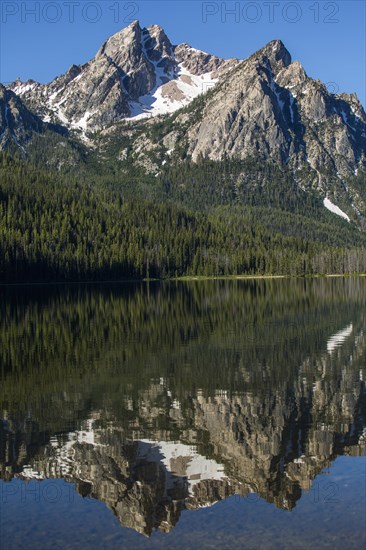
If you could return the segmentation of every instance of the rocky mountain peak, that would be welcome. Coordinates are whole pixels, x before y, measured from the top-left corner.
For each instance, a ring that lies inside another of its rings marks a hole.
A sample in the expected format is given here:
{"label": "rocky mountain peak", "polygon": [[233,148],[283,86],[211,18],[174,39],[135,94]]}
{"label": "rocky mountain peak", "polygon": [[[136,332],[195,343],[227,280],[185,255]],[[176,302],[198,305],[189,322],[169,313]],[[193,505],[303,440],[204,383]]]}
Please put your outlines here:
{"label": "rocky mountain peak", "polygon": [[[225,157],[238,159],[257,158],[268,159],[293,171],[297,184],[303,188],[314,188],[325,196],[330,183],[350,216],[364,207],[357,188],[351,197],[347,190],[348,181],[366,168],[366,114],[356,94],[332,94],[322,82],[310,78],[299,61],[292,62],[290,54],[281,40],[273,40],[245,60],[223,59],[186,44],[173,45],[162,27],[154,24],[142,29],[137,20],[105,41],[95,57],[83,65],[72,65],[68,71],[47,85],[17,81],[7,88],[14,92],[14,97],[3,98],[0,129],[4,144],[10,136],[27,144],[31,135],[30,128],[41,129],[42,122],[57,124],[80,133],[84,139],[90,132],[103,129],[125,119],[132,121],[172,113],[187,105],[209,89],[215,89],[189,113],[178,114],[174,124],[183,131],[174,131],[163,138],[174,159],[174,149],[184,149],[189,159],[207,158],[216,161]],[[151,160],[145,161],[143,156],[148,147],[140,141],[134,153],[142,166],[151,166]],[[23,117],[26,121],[24,134],[12,132],[12,119],[21,126]],[[22,99],[27,110],[22,109]]]}
{"label": "rocky mountain peak", "polygon": [[151,25],[146,28],[141,28],[139,21],[135,20],[131,24],[117,32],[106,40],[93,59],[82,65],[72,65],[67,72],[45,85],[32,82],[25,83],[15,82],[9,88],[19,95],[43,121],[62,125],[70,129],[83,132],[99,130],[122,119],[151,116],[172,112],[186,105],[200,94],[216,83],[219,78],[236,64],[237,60],[224,60],[184,44],[179,46],[173,46],[163,28],[158,25]]}
{"label": "rocky mountain peak", "polygon": [[[232,65],[239,62],[236,60],[224,60],[218,57],[192,47],[187,42],[174,47],[175,58],[177,62],[182,64],[184,68],[193,74],[198,76],[204,74],[217,71],[225,65],[228,69],[228,63],[232,61]],[[214,75],[215,78],[218,75]]]}
{"label": "rocky mountain peak", "polygon": [[303,67],[300,62],[294,61],[283,69],[277,74],[276,81],[279,85],[285,87],[285,88],[298,86],[304,84],[308,77]]}
{"label": "rocky mountain peak", "polygon": [[148,28],[143,28],[143,34],[148,35],[151,39],[155,39],[157,43],[163,43],[168,44],[171,48],[171,44],[169,39],[166,34],[164,29],[160,26],[156,24],[152,24],[147,27]]}
{"label": "rocky mountain peak", "polygon": [[173,47],[163,28],[157,25],[152,25],[147,28],[144,28],[142,32],[143,47],[150,61],[157,64],[157,68],[164,69],[166,73],[173,73],[175,66],[174,52]]}
{"label": "rocky mountain peak", "polygon": [[141,51],[141,36],[142,30],[138,21],[134,21],[128,26],[119,31],[107,39],[98,51],[96,55],[96,58],[103,55],[113,58],[119,58],[120,54],[136,56],[136,52]]}
{"label": "rocky mountain peak", "polygon": [[[10,86],[12,89],[20,86],[24,83],[23,82],[19,77],[11,83]],[[2,89],[4,87],[3,84],[0,83],[0,89]]]}
{"label": "rocky mountain peak", "polygon": [[342,100],[346,102],[350,105],[352,113],[358,118],[364,122],[366,123],[366,114],[364,109],[361,103],[358,98],[356,93],[346,94],[348,93],[341,93],[338,97]]}
{"label": "rocky mountain peak", "polygon": [[80,75],[82,71],[82,69],[80,66],[73,64],[68,70],[65,75],[65,78],[67,82],[70,82]]}
{"label": "rocky mountain peak", "polygon": [[275,72],[287,67],[291,64],[291,56],[289,52],[286,48],[281,40],[277,39],[270,42],[260,50],[256,53],[261,57],[267,57],[270,62],[272,69]]}

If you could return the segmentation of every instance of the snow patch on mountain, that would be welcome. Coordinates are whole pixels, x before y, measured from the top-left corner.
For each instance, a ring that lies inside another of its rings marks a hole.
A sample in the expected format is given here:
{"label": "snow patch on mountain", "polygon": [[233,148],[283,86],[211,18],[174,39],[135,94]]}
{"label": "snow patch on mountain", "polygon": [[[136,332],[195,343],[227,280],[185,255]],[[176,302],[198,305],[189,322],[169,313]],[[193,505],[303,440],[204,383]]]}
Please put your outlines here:
{"label": "snow patch on mountain", "polygon": [[37,83],[33,82],[35,83],[29,84],[25,83],[15,87],[13,91],[18,95],[21,95],[25,93],[33,90],[37,85]]}
{"label": "snow patch on mountain", "polygon": [[83,130],[84,132],[88,129],[87,128],[88,121],[93,114],[92,112],[86,111],[84,115],[78,121],[71,123],[72,128],[79,129]]}
{"label": "snow patch on mountain", "polygon": [[[142,97],[136,102],[130,102],[131,115],[126,120],[138,120],[172,113],[183,107],[187,106],[190,102],[201,94],[206,92],[211,88],[216,85],[218,79],[212,77],[212,73],[207,73],[200,75],[195,75],[184,68],[183,64],[179,64],[177,74],[175,78],[157,86],[152,92]],[[158,72],[157,77],[162,81],[161,75]]]}
{"label": "snow patch on mountain", "polygon": [[326,208],[333,213],[345,219],[350,223],[350,219],[348,215],[344,212],[336,205],[331,202],[328,198],[325,198],[323,202],[325,208]]}

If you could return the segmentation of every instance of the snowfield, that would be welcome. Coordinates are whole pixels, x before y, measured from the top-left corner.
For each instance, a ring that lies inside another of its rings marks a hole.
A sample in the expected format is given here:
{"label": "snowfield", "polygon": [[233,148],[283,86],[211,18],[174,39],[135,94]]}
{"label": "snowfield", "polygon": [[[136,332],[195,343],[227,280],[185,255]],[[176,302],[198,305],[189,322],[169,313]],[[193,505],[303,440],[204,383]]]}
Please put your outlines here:
{"label": "snowfield", "polygon": [[333,213],[345,219],[349,222],[350,222],[350,219],[348,215],[344,212],[336,205],[331,202],[328,198],[325,198],[323,202],[323,203],[325,207],[326,208]]}
{"label": "snowfield", "polygon": [[183,107],[187,106],[193,99],[204,93],[214,86],[218,81],[218,79],[213,79],[210,72],[198,76],[191,73],[180,64],[176,79],[169,80],[169,83],[175,83],[178,90],[185,96],[180,100],[175,100],[163,95],[164,93],[164,85],[161,80],[152,92],[142,97],[136,102],[130,102],[131,116],[126,120],[138,120],[150,117],[172,113]]}

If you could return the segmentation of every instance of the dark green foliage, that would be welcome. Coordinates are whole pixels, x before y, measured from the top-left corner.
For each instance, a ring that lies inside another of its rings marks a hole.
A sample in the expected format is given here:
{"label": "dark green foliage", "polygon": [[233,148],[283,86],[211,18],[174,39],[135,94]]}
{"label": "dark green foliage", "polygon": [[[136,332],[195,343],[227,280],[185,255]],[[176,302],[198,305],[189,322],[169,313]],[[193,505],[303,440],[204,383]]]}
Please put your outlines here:
{"label": "dark green foliage", "polygon": [[[83,377],[89,372],[95,382],[95,371],[114,384],[117,371],[125,385],[142,385],[143,380],[149,385],[152,379],[169,378],[182,396],[187,387],[218,389],[231,386],[232,390],[256,388],[257,392],[288,381],[291,373],[296,377],[299,366],[305,358],[325,350],[327,339],[338,329],[353,320],[356,335],[362,329],[363,305],[366,295],[365,281],[360,278],[212,281],[182,281],[86,285],[50,285],[11,287],[3,288],[0,306],[0,363],[1,367],[0,402],[4,403],[10,394],[42,390],[42,383],[56,386]],[[182,346],[189,355],[188,361],[182,357]],[[242,361],[238,364],[238,355],[242,354]],[[250,376],[243,376],[243,371],[250,372]],[[349,346],[355,345],[351,337]]]}
{"label": "dark green foliage", "polygon": [[[188,163],[184,173],[188,183],[186,187],[188,198],[180,200],[177,190],[181,176],[178,168],[167,173],[169,181],[164,202],[143,199],[143,186],[133,199],[133,190],[127,176],[120,175],[120,186],[109,186],[97,179],[91,183],[76,180],[70,176],[47,172],[1,153],[0,160],[0,282],[101,280],[131,278],[158,278],[192,275],[212,276],[258,274],[303,275],[317,273],[346,273],[366,271],[365,234],[319,208],[318,201],[311,196],[296,190],[284,179],[273,192],[265,185],[257,200],[254,192],[246,197],[247,189],[243,189],[244,198],[235,199],[229,182],[220,194],[214,184],[225,185],[225,169],[221,178],[215,177],[216,166],[205,165],[196,169]],[[211,208],[203,208],[205,196],[211,198]],[[307,207],[310,217],[299,213]],[[207,178],[207,166],[214,173]],[[228,206],[218,207],[219,202]]]}

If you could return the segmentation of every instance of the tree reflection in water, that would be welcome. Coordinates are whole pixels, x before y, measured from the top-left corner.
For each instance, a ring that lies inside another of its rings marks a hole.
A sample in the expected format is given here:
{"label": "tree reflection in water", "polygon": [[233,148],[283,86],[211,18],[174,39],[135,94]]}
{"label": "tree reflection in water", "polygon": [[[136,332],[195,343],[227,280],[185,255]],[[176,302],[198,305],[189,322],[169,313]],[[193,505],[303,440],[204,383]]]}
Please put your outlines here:
{"label": "tree reflection in water", "polygon": [[2,288],[0,342],[2,427],[0,433],[0,473],[3,480],[61,478],[76,483],[78,493],[104,501],[123,525],[149,536],[155,528],[168,532],[176,525],[182,510],[208,506],[231,495],[257,495],[283,509],[292,510],[314,478],[339,455],[362,455],[365,450],[366,395],[364,387],[366,346],[365,325],[366,279],[334,279],[321,280],[266,280],[154,283],[122,285]]}

